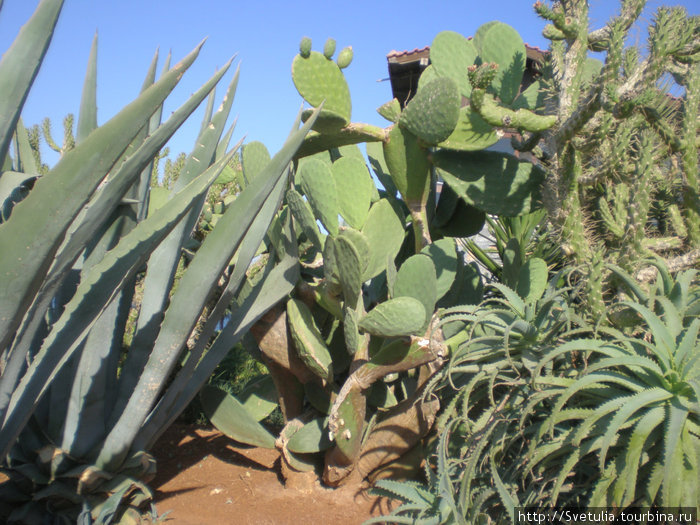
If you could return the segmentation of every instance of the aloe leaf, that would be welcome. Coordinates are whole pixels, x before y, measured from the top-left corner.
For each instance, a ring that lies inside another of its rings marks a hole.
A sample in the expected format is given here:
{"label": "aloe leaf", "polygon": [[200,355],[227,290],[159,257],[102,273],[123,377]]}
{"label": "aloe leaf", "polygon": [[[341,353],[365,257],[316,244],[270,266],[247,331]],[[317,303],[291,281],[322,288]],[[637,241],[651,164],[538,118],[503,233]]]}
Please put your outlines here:
{"label": "aloe leaf", "polygon": [[200,398],[205,414],[216,427],[226,435],[239,442],[265,448],[275,448],[275,438],[251,416],[237,399],[223,390],[207,385],[201,391]]}
{"label": "aloe leaf", "polygon": [[[178,128],[197,107],[225,72],[226,68],[217,73],[184,104],[173,113],[171,117],[150,136],[134,154],[125,161],[89,205],[78,224],[73,224],[67,233],[68,237],[59,250],[43,285],[37,294],[37,298],[29,311],[28,320],[21,329],[12,349],[13,358],[22,361],[29,351],[32,337],[44,316],[38,313],[46,311],[62,282],[78,257],[117,205],[136,179],[140,171],[165,144]],[[15,385],[18,378],[12,375],[8,366],[3,375],[3,384],[0,388],[0,395]],[[6,407],[6,398],[0,397],[0,407]]]}
{"label": "aloe leaf", "polygon": [[96,130],[81,144],[65,154],[47,177],[42,177],[28,197],[16,206],[11,217],[0,229],[0,252],[15,254],[4,263],[4,271],[0,281],[0,348],[4,348],[11,339],[23,316],[40,287],[64,236],[70,225],[105,176],[150,116],[164,100],[199,53],[198,47],[154,85],[107,123]]}
{"label": "aloe leaf", "polygon": [[680,506],[680,497],[682,493],[682,478],[684,455],[680,443],[684,425],[689,413],[688,409],[683,407],[675,397],[667,406],[666,425],[664,433],[663,471],[662,504],[667,507]]}
{"label": "aloe leaf", "polygon": [[97,50],[98,36],[96,31],[94,36],[88,61],[88,65],[82,93],[76,133],[76,144],[81,142],[97,127],[96,79],[97,75]]}
{"label": "aloe leaf", "polygon": [[155,247],[188,211],[196,197],[205,193],[224,165],[219,163],[189,185],[165,206],[122,239],[115,249],[106,254],[103,260],[92,267],[79,286],[72,300],[66,305],[64,313],[55,325],[10,398],[7,413],[0,432],[0,450],[3,456],[7,453],[55,375],[75,351],[105,307],[129,278],[134,275]]}
{"label": "aloe leaf", "polygon": [[0,60],[0,91],[3,95],[0,99],[0,159],[4,159],[8,152],[12,134],[20,117],[22,109],[30,88],[38,72],[53,35],[57,20],[63,5],[63,0],[42,0],[29,20],[22,28],[11,46],[2,56]]}
{"label": "aloe leaf", "polygon": [[127,404],[106,440],[97,462],[101,465],[112,465],[119,464],[140,430],[159,393],[160,388],[152,388],[154,384],[161,386],[171,371],[206,301],[217,284],[218,279],[253,222],[272,189],[283,176],[289,163],[318,114],[317,109],[301,129],[292,135],[259,176],[254,179],[238,197],[235,202],[222,216],[217,226],[205,239],[188,269],[183,276],[173,297],[146,365],[133,392],[129,392]]}

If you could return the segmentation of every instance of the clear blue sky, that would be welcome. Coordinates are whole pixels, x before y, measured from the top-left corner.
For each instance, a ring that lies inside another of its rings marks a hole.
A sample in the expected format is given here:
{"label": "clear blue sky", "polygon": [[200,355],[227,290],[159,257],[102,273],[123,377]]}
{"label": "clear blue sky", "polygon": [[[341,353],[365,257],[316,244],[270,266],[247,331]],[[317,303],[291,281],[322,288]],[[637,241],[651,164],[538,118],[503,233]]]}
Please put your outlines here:
{"label": "clear blue sky", "polygon": [[[190,69],[166,104],[167,116],[235,53],[241,65],[241,77],[231,116],[239,115],[234,139],[261,140],[274,153],[282,144],[302,101],[291,80],[290,65],[302,36],[312,37],[314,50],[321,50],[328,36],[336,39],[338,48],[353,45],[354,62],[345,70],[353,100],[353,120],[385,125],[375,109],[392,97],[388,78],[386,55],[389,51],[418,48],[428,45],[440,30],[452,30],[471,36],[481,24],[496,19],[514,26],[528,44],[545,48],[548,42],[540,35],[544,23],[534,13],[531,0],[436,0],[431,3],[416,0],[339,2],[308,0],[298,2],[280,1],[241,2],[234,0],[66,0],[46,59],[23,112],[25,124],[39,123],[46,115],[51,118],[58,136],[64,115],[77,112],[90,45],[95,31],[99,33],[98,64],[98,122],[102,124],[137,95],[155,49],[161,49],[161,61],[170,49],[175,63],[205,37],[209,37],[197,61]],[[0,50],[3,54],[39,2],[35,0],[5,0],[0,15]],[[172,152],[191,151],[203,112],[201,108],[171,142]],[[618,2],[610,0],[591,0],[592,29],[599,27],[617,10]],[[700,12],[699,0],[650,0],[642,19],[647,22],[659,5],[684,5],[692,15]],[[644,32],[637,28],[634,39],[645,40]],[[225,90],[222,84],[216,102]],[[232,70],[223,81],[231,80]]]}

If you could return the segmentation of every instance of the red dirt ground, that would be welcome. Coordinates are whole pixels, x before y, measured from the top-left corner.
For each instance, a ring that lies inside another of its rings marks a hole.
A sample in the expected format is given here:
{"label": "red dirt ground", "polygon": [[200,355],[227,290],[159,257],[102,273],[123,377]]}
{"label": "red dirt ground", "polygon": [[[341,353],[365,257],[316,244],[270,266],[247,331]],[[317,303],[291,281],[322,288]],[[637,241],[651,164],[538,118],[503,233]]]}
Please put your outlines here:
{"label": "red dirt ground", "polygon": [[308,524],[358,525],[371,516],[378,516],[388,511],[386,501],[372,498],[364,493],[356,494],[348,489],[328,489],[315,482],[305,489],[286,488],[279,473],[278,451],[240,447],[218,431],[200,427],[175,425],[164,434],[155,448],[158,470],[156,478],[149,484],[155,491],[155,502],[159,515],[168,512],[164,523],[176,525],[300,525]]}

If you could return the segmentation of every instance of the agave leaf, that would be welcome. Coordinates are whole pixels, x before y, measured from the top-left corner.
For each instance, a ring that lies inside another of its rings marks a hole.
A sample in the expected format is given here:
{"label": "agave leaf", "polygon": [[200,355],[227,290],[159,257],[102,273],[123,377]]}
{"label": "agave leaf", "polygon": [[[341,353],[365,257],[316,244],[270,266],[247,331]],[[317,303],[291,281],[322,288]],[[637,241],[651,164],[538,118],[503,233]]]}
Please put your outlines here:
{"label": "agave leaf", "polygon": [[19,119],[22,109],[30,88],[37,74],[52,37],[57,20],[63,5],[63,0],[42,0],[29,20],[22,28],[10,48],[5,52],[0,60],[0,91],[3,95],[0,101],[0,159],[4,159],[8,152],[11,137]]}
{"label": "agave leaf", "polygon": [[0,251],[16,255],[5,261],[3,274],[0,281],[0,348],[4,348],[12,338],[25,313],[38,291],[69,226],[107,173],[147,120],[172,90],[198,53],[199,46],[179,64],[166,74],[162,79],[125,108],[116,116],[89,136],[84,142],[65,154],[51,172],[49,177],[42,177],[28,197],[16,206],[11,217],[0,229]]}
{"label": "agave leaf", "polygon": [[[181,247],[190,234],[195,225],[206,197],[202,197],[185,221],[177,227],[169,237],[154,253],[149,261],[148,266],[151,270],[147,271],[144,283],[144,290],[136,332],[132,346],[138,351],[146,353],[152,348],[157,335],[163,312],[169,296],[176,269],[181,256]],[[240,66],[234,75],[220,108],[203,127],[194,149],[187,159],[178,178],[173,187],[173,192],[177,191],[210,165],[214,158],[218,142],[221,136],[233,102],[240,71]]]}
{"label": "agave leaf", "polygon": [[151,252],[191,208],[194,198],[205,193],[225,163],[218,163],[189,185],[165,206],[122,239],[115,249],[106,254],[103,260],[92,267],[79,286],[72,300],[66,305],[64,313],[54,326],[11,397],[0,434],[0,448],[3,456],[7,453],[53,378],[79,346],[98,317],[123,285],[135,274]]}
{"label": "agave leaf", "polygon": [[286,172],[286,168],[318,114],[318,109],[307,121],[303,127],[295,132],[262,172],[251,182],[235,201],[235,205],[226,210],[216,227],[205,239],[181,280],[174,295],[147,363],[133,391],[125,393],[129,399],[106,440],[98,460],[98,464],[118,465],[139,433],[148,413],[155,404],[160,388],[153,389],[152,384],[161,385],[170,373],[206,301],[217,284],[219,277],[251,226],[270,193]]}
{"label": "agave leaf", "polygon": [[292,435],[287,444],[290,451],[297,453],[315,453],[329,448],[332,444],[328,436],[327,422],[325,417],[320,417],[306,424],[300,429]]}
{"label": "agave leaf", "polygon": [[265,448],[275,448],[275,438],[247,412],[243,405],[234,397],[223,390],[207,385],[201,390],[200,397],[205,414],[216,427],[228,436],[239,442]]}
{"label": "agave leaf", "polygon": [[88,65],[83,87],[76,133],[76,143],[78,144],[84,140],[97,126],[96,80],[97,74],[97,50],[98,36],[96,31],[94,36],[88,61]]}
{"label": "agave leaf", "polygon": [[[128,189],[133,184],[140,171],[163,146],[184,121],[196,108],[225,72],[225,68],[216,74],[170,117],[167,122],[158,128],[129,159],[125,161],[89,205],[78,224],[73,224],[67,233],[68,237],[57,253],[51,268],[29,312],[26,323],[15,341],[12,351],[12,359],[17,359],[19,364],[28,354],[33,335],[44,317],[38,312],[45,312],[67,274],[80,254],[88,243],[96,234]],[[6,407],[7,397],[2,397],[14,387],[18,377],[12,374],[9,364],[3,375],[3,381],[0,390],[0,410]]]}
{"label": "agave leaf", "polygon": [[[18,170],[27,174],[38,174],[39,172],[29,141],[28,132],[24,126],[21,118],[17,121],[16,134],[16,139],[17,153],[16,158]],[[0,185],[2,185],[2,181],[5,177],[5,172],[0,179]],[[0,192],[0,203],[5,200],[2,197],[2,192]]]}

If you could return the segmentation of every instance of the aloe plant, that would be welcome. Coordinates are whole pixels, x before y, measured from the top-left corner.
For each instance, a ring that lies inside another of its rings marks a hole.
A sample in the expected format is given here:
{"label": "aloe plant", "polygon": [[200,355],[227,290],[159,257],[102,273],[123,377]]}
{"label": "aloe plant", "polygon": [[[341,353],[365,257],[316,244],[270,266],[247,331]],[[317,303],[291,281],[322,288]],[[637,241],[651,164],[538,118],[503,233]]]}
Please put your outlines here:
{"label": "aloe plant", "polygon": [[[182,248],[199,216],[210,186],[219,178],[238,146],[229,151],[230,133],[223,133],[238,79],[236,71],[221,108],[206,112],[199,138],[169,196],[158,206],[148,206],[152,163],[172,134],[212,91],[229,68],[230,61],[164,122],[159,122],[163,102],[198,55],[201,45],[155,81],[156,54],[139,96],[108,122],[98,127],[95,98],[97,46],[93,42],[73,147],[65,148],[58,163],[42,176],[29,137],[18,116],[52,34],[63,2],[43,0],[0,63],[0,85],[4,85],[0,127],[0,147],[3,221],[0,225],[0,250],[3,254],[0,284],[0,445],[3,471],[8,478],[0,492],[4,520],[33,524],[52,514],[71,520],[111,522],[152,499],[147,485],[156,464],[148,452],[159,436],[192,399],[219,362],[253,322],[294,285],[297,259],[289,222],[281,221],[277,243],[267,254],[254,283],[245,275],[277,211],[285,185],[288,165],[316,117],[316,113],[298,130],[298,120],[281,152],[267,160],[206,237],[174,288],[173,277],[182,255]],[[124,346],[127,316],[135,287],[144,285],[140,312],[129,347]],[[209,311],[204,309],[214,293],[220,298]],[[219,328],[224,315],[231,315],[224,329]],[[203,337],[189,336],[197,325]]]}

